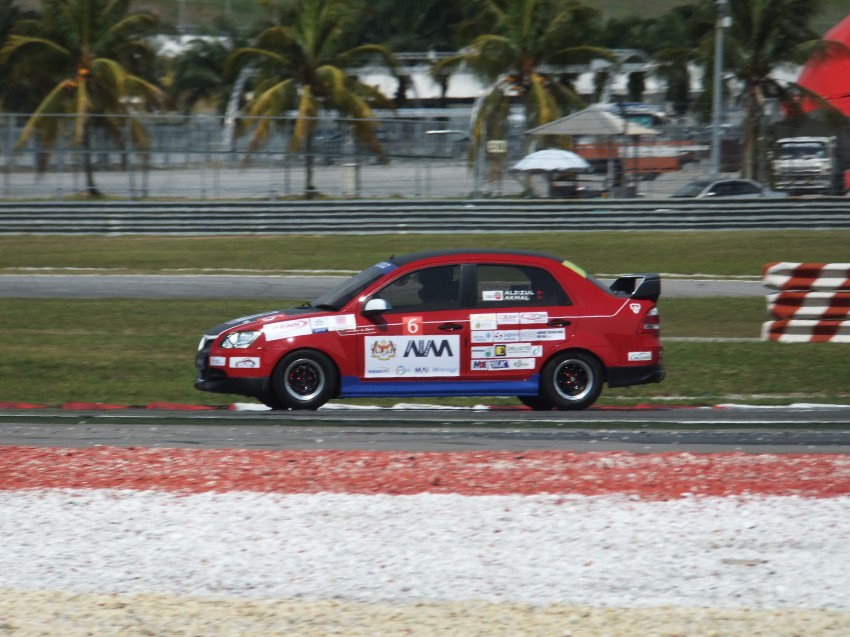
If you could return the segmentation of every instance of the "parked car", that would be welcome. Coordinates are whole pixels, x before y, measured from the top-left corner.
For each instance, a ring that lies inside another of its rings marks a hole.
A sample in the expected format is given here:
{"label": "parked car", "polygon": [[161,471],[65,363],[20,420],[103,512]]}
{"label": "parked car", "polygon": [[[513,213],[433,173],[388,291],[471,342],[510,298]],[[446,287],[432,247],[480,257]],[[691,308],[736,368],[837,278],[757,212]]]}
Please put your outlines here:
{"label": "parked car", "polygon": [[316,409],[334,397],[423,396],[515,396],[534,409],[584,409],[595,402],[603,388],[659,382],[664,378],[657,300],[660,294],[659,274],[624,275],[607,287],[579,267],[558,257],[534,252],[486,250],[468,251],[450,250],[391,257],[372,266],[311,302],[292,309],[272,311],[231,320],[208,331],[201,340],[196,357],[198,374],[194,385],[198,390],[252,396],[274,409]]}
{"label": "parked car", "polygon": [[773,190],[755,181],[747,179],[703,179],[688,183],[673,194],[672,197],[685,198],[779,198],[788,197],[787,193]]}

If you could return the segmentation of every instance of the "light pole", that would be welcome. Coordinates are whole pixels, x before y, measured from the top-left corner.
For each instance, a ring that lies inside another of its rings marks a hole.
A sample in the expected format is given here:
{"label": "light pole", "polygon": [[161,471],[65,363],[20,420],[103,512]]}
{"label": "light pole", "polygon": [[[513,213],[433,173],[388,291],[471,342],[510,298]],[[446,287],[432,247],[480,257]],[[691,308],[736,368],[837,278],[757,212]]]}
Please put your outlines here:
{"label": "light pole", "polygon": [[715,0],[717,11],[717,18],[715,32],[713,83],[712,128],[710,157],[711,178],[717,178],[720,172],[721,162],[721,139],[720,128],[723,117],[722,81],[723,67],[724,32],[731,24],[731,19],[727,13],[728,5],[728,0]]}

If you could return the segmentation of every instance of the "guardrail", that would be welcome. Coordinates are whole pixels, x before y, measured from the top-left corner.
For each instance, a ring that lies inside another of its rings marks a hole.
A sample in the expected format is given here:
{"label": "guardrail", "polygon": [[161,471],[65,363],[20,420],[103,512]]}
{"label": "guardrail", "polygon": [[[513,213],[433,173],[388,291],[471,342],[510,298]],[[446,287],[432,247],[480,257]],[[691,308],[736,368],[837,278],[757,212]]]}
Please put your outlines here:
{"label": "guardrail", "polygon": [[850,229],[850,199],[789,200],[716,201],[660,199],[586,200],[502,200],[490,199],[409,201],[401,200],[361,200],[274,202],[0,202],[0,234],[95,234],[114,235],[137,234],[200,235],[231,234],[353,234],[485,232],[496,233],[574,231],[641,230]]}

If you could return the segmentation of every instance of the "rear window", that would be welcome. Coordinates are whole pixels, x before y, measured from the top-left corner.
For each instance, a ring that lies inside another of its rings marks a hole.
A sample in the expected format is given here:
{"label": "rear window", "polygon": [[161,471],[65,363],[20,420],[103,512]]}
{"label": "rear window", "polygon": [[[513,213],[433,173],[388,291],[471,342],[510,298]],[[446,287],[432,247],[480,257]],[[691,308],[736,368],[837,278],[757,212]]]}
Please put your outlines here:
{"label": "rear window", "polygon": [[524,266],[493,264],[483,264],[476,267],[476,308],[501,308],[525,306],[541,306],[572,305],[571,300],[555,278],[547,271],[539,268]]}

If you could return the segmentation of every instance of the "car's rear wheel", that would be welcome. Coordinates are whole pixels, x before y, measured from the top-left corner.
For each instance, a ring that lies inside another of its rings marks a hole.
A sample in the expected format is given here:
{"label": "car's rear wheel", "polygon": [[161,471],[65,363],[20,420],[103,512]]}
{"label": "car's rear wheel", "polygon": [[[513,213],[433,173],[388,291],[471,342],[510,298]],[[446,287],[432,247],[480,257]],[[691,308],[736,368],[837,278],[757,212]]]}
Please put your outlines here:
{"label": "car's rear wheel", "polygon": [[582,410],[593,404],[600,395],[604,381],[602,364],[593,356],[584,352],[566,352],[547,362],[542,371],[540,381],[540,398],[550,403],[556,408],[562,410]]}
{"label": "car's rear wheel", "polygon": [[545,411],[552,410],[553,406],[550,402],[539,396],[517,396],[518,400],[524,405],[536,411]]}
{"label": "car's rear wheel", "polygon": [[279,362],[271,376],[271,398],[265,402],[274,409],[294,409],[315,410],[324,404],[335,394],[338,381],[338,374],[333,363],[326,355],[316,351],[300,351],[288,354]]}

